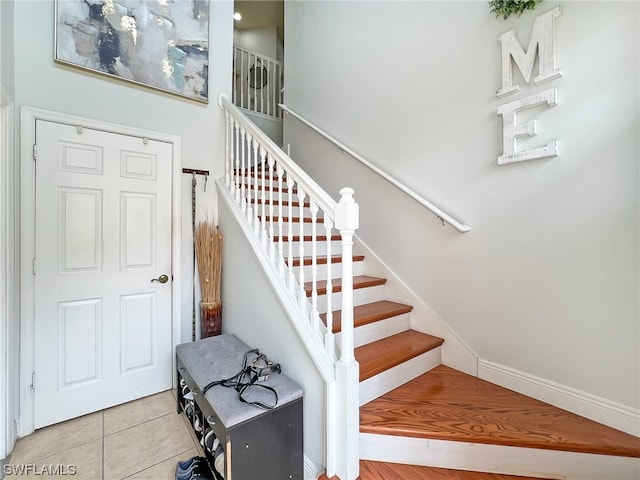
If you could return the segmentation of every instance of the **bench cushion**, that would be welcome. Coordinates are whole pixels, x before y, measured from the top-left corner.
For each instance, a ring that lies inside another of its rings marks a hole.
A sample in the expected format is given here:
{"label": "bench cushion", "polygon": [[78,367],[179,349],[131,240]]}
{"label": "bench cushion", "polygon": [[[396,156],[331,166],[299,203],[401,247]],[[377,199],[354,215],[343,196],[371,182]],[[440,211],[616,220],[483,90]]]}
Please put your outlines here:
{"label": "bench cushion", "polygon": [[[241,370],[246,352],[252,349],[230,334],[223,334],[193,342],[181,344],[176,347],[176,354],[196,384],[199,392],[210,382],[226,379],[235,375]],[[225,426],[229,428],[268,411],[247,403],[241,402],[238,397],[238,392],[233,388],[216,385],[207,391],[205,398]],[[276,390],[278,397],[277,408],[303,396],[303,391],[297,384],[282,374],[271,374],[267,380],[255,383],[266,385]],[[246,400],[272,404],[275,400],[272,392],[259,387],[251,387],[243,394]],[[278,361],[267,355],[273,362]]]}

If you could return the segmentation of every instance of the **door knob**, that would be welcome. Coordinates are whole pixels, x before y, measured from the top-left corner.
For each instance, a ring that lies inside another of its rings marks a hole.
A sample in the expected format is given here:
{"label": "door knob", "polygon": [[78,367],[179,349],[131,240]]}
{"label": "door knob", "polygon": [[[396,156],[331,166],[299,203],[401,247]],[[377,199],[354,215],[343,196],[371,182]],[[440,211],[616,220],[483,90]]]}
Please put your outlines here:
{"label": "door knob", "polygon": [[163,284],[168,282],[169,278],[167,275],[163,274],[157,278],[152,279],[151,282],[155,282],[155,281],[159,282]]}

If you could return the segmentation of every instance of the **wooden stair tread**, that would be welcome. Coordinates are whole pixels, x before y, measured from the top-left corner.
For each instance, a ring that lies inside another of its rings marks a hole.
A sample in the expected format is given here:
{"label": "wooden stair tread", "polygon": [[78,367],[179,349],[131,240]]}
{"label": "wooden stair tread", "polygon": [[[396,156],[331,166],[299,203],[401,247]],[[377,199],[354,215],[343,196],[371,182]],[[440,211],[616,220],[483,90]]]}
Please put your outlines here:
{"label": "wooden stair tread", "polygon": [[[327,242],[327,236],[325,235],[316,235],[316,242]],[[340,241],[342,235],[336,234],[330,236],[330,241]],[[305,235],[301,238],[306,242],[312,242],[312,235]],[[299,242],[301,237],[298,235],[292,235],[292,242]],[[283,242],[289,242],[288,236],[285,235],[281,237]],[[280,242],[280,236],[274,236],[273,239],[274,242]]]}
{"label": "wooden stair tread", "polygon": [[630,435],[545,403],[442,365],[362,406],[360,410],[360,432],[367,433],[522,447],[632,457],[640,457],[640,438]]}
{"label": "wooden stair tread", "polygon": [[[289,207],[289,200],[284,200],[280,201],[274,199],[272,202],[268,197],[264,201],[260,198],[256,199],[252,197],[250,203],[255,204],[268,206],[273,205],[274,207],[280,205],[280,204],[284,207]],[[300,208],[300,201],[292,201],[291,204],[292,208]],[[309,202],[304,202],[303,207],[307,208],[311,207]]]}
{"label": "wooden stair tread", "polygon": [[[236,187],[242,188],[243,184],[246,190],[253,190],[269,192],[271,191],[276,192],[280,192],[288,194],[290,190],[285,186],[281,189],[278,188],[278,186],[265,185],[264,187],[260,184],[256,185],[251,183],[245,183],[241,183]],[[290,192],[293,194],[297,194],[297,189],[295,188]]]}
{"label": "wooden stair tread", "polygon": [[[300,217],[296,216],[291,218],[283,216],[282,219],[283,222],[291,222],[298,223],[302,220],[303,223],[312,223],[313,219],[310,217]],[[258,215],[258,218],[267,222],[271,221],[273,222],[277,222],[280,220],[280,216],[274,216],[272,217],[267,215],[263,219],[263,215]],[[316,223],[324,223],[324,217],[316,217]]]}
{"label": "wooden stair tread", "polygon": [[[545,480],[537,477],[530,477],[491,473],[458,470],[434,467],[384,462],[365,460],[360,460],[360,471],[359,480]],[[323,474],[317,480],[338,480],[338,476],[330,478]]]}
{"label": "wooden stair tread", "polygon": [[360,365],[360,382],[418,356],[440,346],[444,341],[443,339],[412,330],[408,330],[356,348],[354,352],[356,359]]}
{"label": "wooden stair tread", "polygon": [[[302,264],[306,266],[312,265],[312,256],[304,256],[301,263],[300,256],[293,259],[292,266],[296,267]],[[316,256],[316,265],[326,265],[328,261],[327,256]],[[335,255],[331,257],[331,264],[342,263],[342,255]],[[352,255],[352,261],[355,262],[364,261],[364,255]],[[285,262],[288,266],[288,261],[286,258]]]}
{"label": "wooden stair tread", "polygon": [[[396,316],[411,312],[413,308],[413,306],[385,300],[354,306],[354,327],[358,327]],[[333,333],[337,333],[341,331],[341,310],[332,311],[333,325]],[[326,326],[326,312],[319,316]]]}
{"label": "wooden stair tread", "polygon": [[[383,285],[386,283],[386,279],[382,278],[363,275],[353,276],[353,288],[356,289],[365,288],[374,286]],[[318,295],[325,295],[327,292],[327,281],[323,280],[321,281],[317,281],[316,290]],[[333,279],[332,280],[333,293],[341,292],[342,285],[341,278]],[[308,297],[312,295],[312,282],[305,282],[304,289]]]}
{"label": "wooden stair tread", "polygon": [[[261,179],[277,181],[278,179],[276,172],[271,172],[267,171],[263,176],[262,172],[257,173],[253,171],[245,171],[244,174],[236,171],[234,175],[239,178],[246,177],[257,179]],[[281,178],[284,183],[286,181],[286,177],[282,176]]]}

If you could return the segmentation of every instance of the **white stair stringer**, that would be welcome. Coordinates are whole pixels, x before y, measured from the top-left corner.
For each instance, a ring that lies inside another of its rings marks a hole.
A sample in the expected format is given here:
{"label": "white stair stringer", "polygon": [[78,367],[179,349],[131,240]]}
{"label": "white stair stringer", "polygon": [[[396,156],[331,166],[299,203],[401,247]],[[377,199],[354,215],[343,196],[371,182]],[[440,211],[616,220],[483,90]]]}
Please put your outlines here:
{"label": "white stair stringer", "polygon": [[436,367],[441,364],[441,347],[439,346],[433,349],[372,377],[360,382],[359,397],[359,405],[361,406],[402,385]]}
{"label": "white stair stringer", "polygon": [[364,255],[364,270],[368,275],[386,278],[385,291],[386,299],[406,304],[412,305],[413,309],[411,313],[411,329],[445,339],[442,348],[442,363],[453,368],[473,376],[478,376],[478,357],[473,351],[446,323],[436,312],[405,283],[365,244],[356,236],[354,240],[354,251]]}
{"label": "white stair stringer", "polygon": [[364,433],[360,433],[360,459],[464,470],[552,479],[575,480],[638,480],[640,471],[640,459],[636,458],[510,446],[395,436]]}

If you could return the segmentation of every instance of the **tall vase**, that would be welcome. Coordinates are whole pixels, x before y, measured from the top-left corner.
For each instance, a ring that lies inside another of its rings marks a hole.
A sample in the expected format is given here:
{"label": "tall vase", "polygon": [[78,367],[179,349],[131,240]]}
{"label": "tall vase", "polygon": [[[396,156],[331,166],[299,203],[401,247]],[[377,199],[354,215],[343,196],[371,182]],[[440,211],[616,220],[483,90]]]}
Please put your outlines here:
{"label": "tall vase", "polygon": [[219,335],[221,334],[222,318],[221,311],[222,313],[222,304],[221,300],[216,302],[200,302],[201,310],[201,338],[205,338]]}

